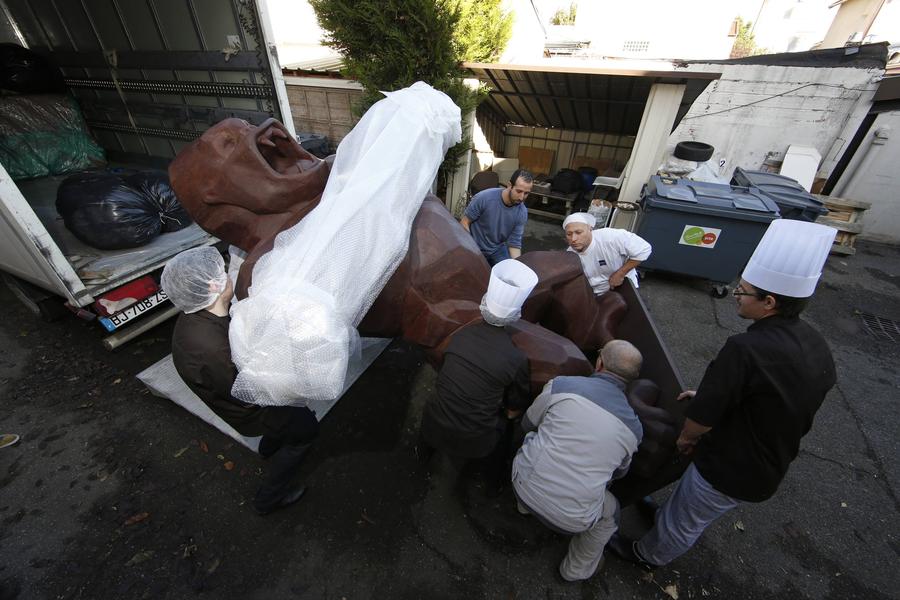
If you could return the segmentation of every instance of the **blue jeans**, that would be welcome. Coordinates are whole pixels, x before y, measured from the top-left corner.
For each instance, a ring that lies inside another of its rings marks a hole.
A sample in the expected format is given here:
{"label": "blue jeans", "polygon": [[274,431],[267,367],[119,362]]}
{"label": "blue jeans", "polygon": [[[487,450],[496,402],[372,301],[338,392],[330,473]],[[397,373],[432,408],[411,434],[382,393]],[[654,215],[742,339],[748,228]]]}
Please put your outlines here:
{"label": "blue jeans", "polygon": [[482,252],[491,267],[504,260],[510,258],[509,250],[506,244],[502,244],[492,253],[488,253]]}
{"label": "blue jeans", "polygon": [[685,472],[671,495],[657,512],[653,528],[637,543],[637,551],[645,561],[657,566],[665,565],[678,557],[692,547],[707,526],[730,510],[738,506],[739,501],[716,490],[700,474],[692,463]]}

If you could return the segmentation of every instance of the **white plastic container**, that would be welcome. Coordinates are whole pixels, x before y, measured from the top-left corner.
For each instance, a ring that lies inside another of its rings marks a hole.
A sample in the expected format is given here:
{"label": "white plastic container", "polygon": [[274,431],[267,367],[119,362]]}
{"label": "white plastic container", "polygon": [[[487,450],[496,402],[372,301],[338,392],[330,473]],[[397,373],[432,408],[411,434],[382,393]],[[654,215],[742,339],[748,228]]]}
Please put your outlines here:
{"label": "white plastic container", "polygon": [[821,161],[821,154],[814,148],[806,146],[799,146],[793,145],[788,148],[779,174],[792,178],[802,185],[807,192],[811,191],[812,184]]}

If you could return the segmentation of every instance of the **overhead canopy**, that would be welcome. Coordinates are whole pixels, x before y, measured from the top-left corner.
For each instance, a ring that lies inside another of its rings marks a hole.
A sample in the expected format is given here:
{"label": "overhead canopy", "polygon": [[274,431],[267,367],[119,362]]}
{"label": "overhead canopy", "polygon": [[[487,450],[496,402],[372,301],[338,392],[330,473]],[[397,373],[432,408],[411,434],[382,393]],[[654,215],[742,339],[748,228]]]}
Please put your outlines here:
{"label": "overhead canopy", "polygon": [[623,135],[636,135],[652,85],[656,83],[686,84],[686,89],[673,127],[677,125],[693,102],[712,80],[718,79],[722,73],[715,72],[605,68],[591,68],[569,65],[514,65],[475,63],[465,63],[466,67],[481,81],[489,85],[491,89],[488,99],[478,110],[491,110],[502,121],[509,124]]}

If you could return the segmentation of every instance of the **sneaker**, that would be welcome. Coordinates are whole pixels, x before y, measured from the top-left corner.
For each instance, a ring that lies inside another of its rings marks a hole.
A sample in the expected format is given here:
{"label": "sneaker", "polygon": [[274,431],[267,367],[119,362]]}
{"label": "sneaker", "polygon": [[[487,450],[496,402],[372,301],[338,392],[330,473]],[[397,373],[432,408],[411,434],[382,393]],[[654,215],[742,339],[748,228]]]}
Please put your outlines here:
{"label": "sneaker", "polygon": [[0,448],[8,447],[16,444],[20,440],[20,436],[16,434],[0,434]]}
{"label": "sneaker", "polygon": [[636,546],[637,542],[615,532],[608,542],[606,548],[619,558],[625,561],[638,565],[648,571],[656,568],[656,566],[644,560],[637,550]]}

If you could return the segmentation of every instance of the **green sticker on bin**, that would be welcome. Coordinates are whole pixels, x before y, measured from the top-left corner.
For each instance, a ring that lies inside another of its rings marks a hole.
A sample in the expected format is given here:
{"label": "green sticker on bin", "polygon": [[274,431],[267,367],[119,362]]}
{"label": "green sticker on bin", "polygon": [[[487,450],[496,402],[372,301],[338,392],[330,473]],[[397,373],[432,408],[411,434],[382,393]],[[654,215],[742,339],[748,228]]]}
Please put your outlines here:
{"label": "green sticker on bin", "polygon": [[713,228],[701,226],[685,225],[678,243],[684,245],[709,249],[714,249],[721,235],[722,230],[718,228]]}
{"label": "green sticker on bin", "polygon": [[684,230],[682,237],[683,242],[687,244],[694,245],[702,243],[704,233],[704,229],[700,227],[689,227]]}

